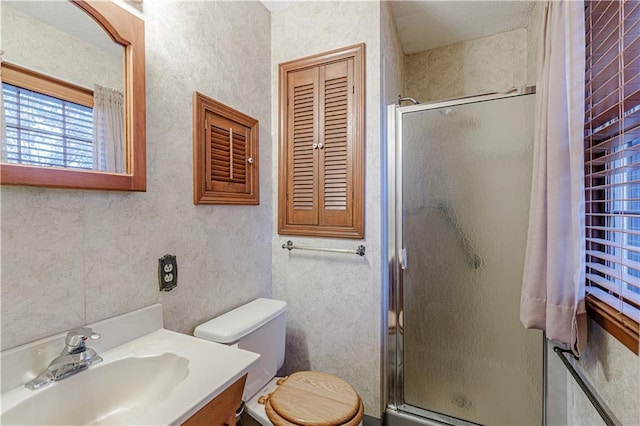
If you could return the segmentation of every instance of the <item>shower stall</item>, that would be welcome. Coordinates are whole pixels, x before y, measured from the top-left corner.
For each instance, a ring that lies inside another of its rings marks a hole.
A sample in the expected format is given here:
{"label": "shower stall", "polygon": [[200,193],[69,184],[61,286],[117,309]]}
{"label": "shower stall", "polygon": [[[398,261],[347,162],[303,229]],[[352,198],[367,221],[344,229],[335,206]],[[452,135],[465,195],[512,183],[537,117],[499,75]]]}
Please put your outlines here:
{"label": "shower stall", "polygon": [[526,242],[532,166],[535,96],[533,87],[505,92],[420,105],[403,106],[393,105],[388,108],[388,250],[389,254],[388,331],[386,338],[386,367],[387,423],[391,425],[427,424],[542,425],[544,416],[544,340],[541,332],[524,329],[519,320],[520,291]]}

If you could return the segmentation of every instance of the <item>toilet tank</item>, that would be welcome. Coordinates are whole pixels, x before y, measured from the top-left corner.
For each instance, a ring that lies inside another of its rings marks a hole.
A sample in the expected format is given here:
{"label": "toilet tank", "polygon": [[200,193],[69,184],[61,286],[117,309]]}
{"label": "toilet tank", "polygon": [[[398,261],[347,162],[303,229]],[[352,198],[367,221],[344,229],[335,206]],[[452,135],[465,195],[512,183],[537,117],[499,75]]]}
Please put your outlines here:
{"label": "toilet tank", "polygon": [[243,396],[245,400],[249,399],[274,377],[283,364],[285,351],[286,317],[287,304],[283,301],[260,298],[210,320],[196,327],[194,331],[194,336],[215,342],[228,345],[234,345],[241,349],[257,353],[261,356],[256,366],[249,371]]}

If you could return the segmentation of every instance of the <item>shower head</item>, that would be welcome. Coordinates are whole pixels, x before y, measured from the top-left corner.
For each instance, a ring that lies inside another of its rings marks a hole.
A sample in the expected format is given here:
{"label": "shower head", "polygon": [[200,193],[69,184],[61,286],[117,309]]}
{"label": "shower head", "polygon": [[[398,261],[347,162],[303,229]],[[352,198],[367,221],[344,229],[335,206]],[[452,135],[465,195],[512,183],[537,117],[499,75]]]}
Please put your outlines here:
{"label": "shower head", "polygon": [[415,105],[419,104],[421,102],[419,102],[415,99],[411,97],[403,97],[400,95],[398,95],[397,105],[400,106],[401,106],[402,102],[411,102]]}

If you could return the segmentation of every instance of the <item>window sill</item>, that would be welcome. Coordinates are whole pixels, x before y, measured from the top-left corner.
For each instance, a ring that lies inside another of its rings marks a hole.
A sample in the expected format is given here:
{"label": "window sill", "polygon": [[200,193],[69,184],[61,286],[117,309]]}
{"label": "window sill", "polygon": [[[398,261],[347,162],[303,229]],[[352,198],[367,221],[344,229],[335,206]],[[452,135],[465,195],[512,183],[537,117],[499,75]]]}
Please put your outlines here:
{"label": "window sill", "polygon": [[639,339],[640,327],[638,323],[620,313],[591,295],[586,295],[586,307],[588,316],[596,322],[620,342],[637,355],[639,355]]}

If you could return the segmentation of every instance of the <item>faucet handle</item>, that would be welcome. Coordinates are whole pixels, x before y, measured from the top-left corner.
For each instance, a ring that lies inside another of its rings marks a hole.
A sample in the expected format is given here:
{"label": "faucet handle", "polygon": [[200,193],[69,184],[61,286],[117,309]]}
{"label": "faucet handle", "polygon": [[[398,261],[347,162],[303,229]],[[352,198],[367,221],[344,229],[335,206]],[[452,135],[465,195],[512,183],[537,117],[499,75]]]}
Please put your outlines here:
{"label": "faucet handle", "polygon": [[81,327],[68,331],[65,342],[67,346],[74,348],[83,346],[85,341],[89,338],[93,340],[96,340],[100,338],[100,334],[94,332],[91,328],[87,327]]}

